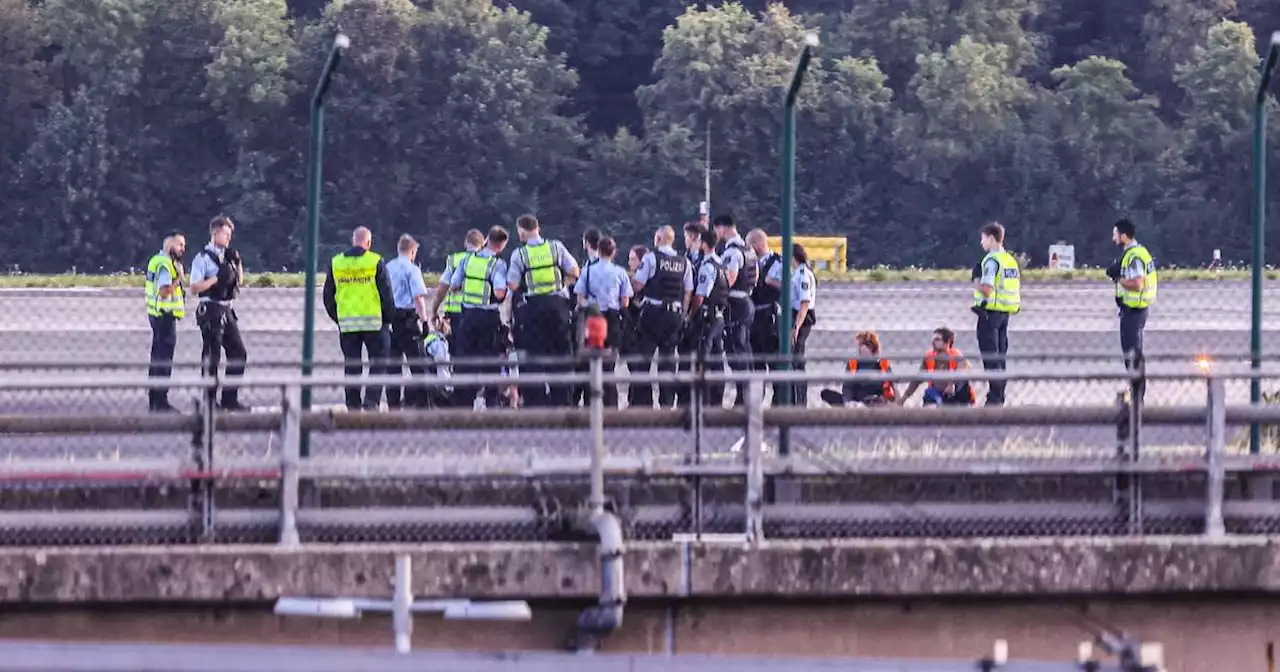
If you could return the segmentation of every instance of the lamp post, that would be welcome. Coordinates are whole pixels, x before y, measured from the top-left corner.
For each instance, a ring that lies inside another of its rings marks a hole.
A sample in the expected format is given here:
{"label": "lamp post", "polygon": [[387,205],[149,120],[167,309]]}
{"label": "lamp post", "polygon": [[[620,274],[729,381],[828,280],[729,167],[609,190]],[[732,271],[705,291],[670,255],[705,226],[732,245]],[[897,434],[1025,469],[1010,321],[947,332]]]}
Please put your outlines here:
{"label": "lamp post", "polygon": [[[312,374],[314,358],[317,260],[319,231],[323,152],[324,104],[333,74],[340,62],[343,54],[350,46],[350,39],[347,35],[340,33],[335,37],[312,97],[310,107],[310,149],[307,191],[307,217],[308,223],[305,256],[305,300],[302,357],[302,375],[307,378]],[[302,411],[310,410],[312,389],[305,385],[301,392]],[[309,432],[304,429],[301,437],[300,456],[309,457]]]}
{"label": "lamp post", "polygon": [[[1261,400],[1262,305],[1265,256],[1265,230],[1267,205],[1266,184],[1267,159],[1266,154],[1267,92],[1280,50],[1280,32],[1274,32],[1263,65],[1255,101],[1253,143],[1253,192],[1254,202],[1252,216],[1253,242],[1251,271],[1252,287],[1251,348],[1251,363],[1253,376],[1251,380],[1250,393],[1251,404],[1258,404]],[[1257,454],[1261,450],[1261,425],[1255,422],[1251,425],[1250,438],[1250,453]]]}
{"label": "lamp post", "polygon": [[[779,328],[780,370],[786,371],[791,369],[790,357],[792,353],[792,318],[790,306],[791,295],[794,222],[795,165],[796,157],[796,119],[795,110],[798,94],[805,74],[811,62],[812,50],[820,44],[817,33],[807,33],[784,102],[781,160],[782,186],[781,222],[782,250],[782,268]],[[779,453],[786,456],[789,452],[789,427],[781,427],[779,437]],[[778,388],[781,393],[780,405],[789,405],[792,401],[792,386],[782,385]]]}

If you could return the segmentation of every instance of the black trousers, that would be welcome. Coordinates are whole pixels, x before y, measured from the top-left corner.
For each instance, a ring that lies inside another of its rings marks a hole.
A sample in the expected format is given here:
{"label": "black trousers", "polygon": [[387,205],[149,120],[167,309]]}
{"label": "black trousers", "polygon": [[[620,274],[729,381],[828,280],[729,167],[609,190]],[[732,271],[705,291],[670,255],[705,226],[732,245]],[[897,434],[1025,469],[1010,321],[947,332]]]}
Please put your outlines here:
{"label": "black trousers", "polygon": [[[246,368],[247,354],[238,326],[238,318],[232,306],[205,302],[198,306],[196,314],[202,337],[202,358],[204,375],[214,376],[221,365],[223,351],[227,356],[226,374],[229,378],[242,376]],[[234,406],[238,404],[238,388],[230,385],[223,388],[221,403],[225,406]]]}
{"label": "black trousers", "polygon": [[[390,350],[389,357],[394,363],[387,366],[388,375],[402,375],[403,371],[402,361],[407,359],[411,377],[416,380],[425,377],[427,373],[422,328],[415,311],[398,309],[391,325]],[[388,407],[397,409],[402,406],[425,407],[427,403],[426,389],[421,385],[412,385],[405,386],[391,386],[387,388]]]}
{"label": "black trousers", "polygon": [[[753,353],[751,338],[751,332],[754,325],[755,308],[749,297],[729,297],[728,308],[725,318],[723,345],[730,369],[739,372],[750,371],[753,366],[751,358]],[[739,407],[745,403],[747,391],[747,383],[737,383],[737,394],[734,405]]]}
{"label": "black trousers", "polygon": [[[623,351],[626,341],[624,321],[621,311],[615,310],[602,311],[602,316],[606,319],[607,327],[605,346],[606,352],[602,358],[602,369],[605,374],[611,374],[616,370],[617,352]],[[576,406],[581,405],[586,406],[590,404],[590,384],[574,386],[571,405]],[[617,407],[619,400],[619,385],[606,384],[603,388],[603,402],[606,407]],[[576,367],[578,373],[590,372],[590,359],[584,355],[588,354],[580,352],[580,360]]]}
{"label": "black trousers", "polygon": [[[704,309],[694,315],[686,332],[689,352],[693,357],[694,370],[719,372],[724,370],[725,334],[725,321],[722,311]],[[701,401],[702,406],[722,407],[726,386],[722,383],[709,383],[702,388]],[[681,386],[679,394],[682,407],[692,402],[692,386]],[[681,366],[687,366],[682,361]]]}
{"label": "black trousers", "polygon": [[[1010,314],[1006,312],[991,311],[977,307],[974,311],[977,315],[976,335],[979,350],[983,356],[984,371],[1006,371],[1006,357],[1008,350],[1008,329]],[[986,401],[987,406],[999,406],[1005,403],[1006,381],[990,381]]]}
{"label": "black trousers", "polygon": [[[390,335],[385,326],[378,331],[345,332],[340,334],[340,345],[344,358],[344,372],[349,377],[362,375],[363,369],[362,354],[366,353],[370,361],[369,376],[383,375],[387,367],[384,363],[390,351]],[[345,401],[347,408],[353,410],[361,408],[375,409],[381,404],[384,388],[378,385],[369,385],[364,388],[363,403],[361,396],[361,386],[355,385],[345,387]]]}
{"label": "black trousers", "polygon": [[[457,349],[454,354],[458,360],[481,360],[477,362],[455,364],[452,369],[456,375],[474,375],[497,374],[501,372],[502,364],[501,358],[503,350],[500,340],[501,317],[499,311],[474,308],[464,308],[461,314],[453,322],[455,329],[454,336]],[[455,386],[453,402],[461,407],[471,406],[480,390],[477,386]],[[498,404],[500,386],[485,386],[483,390],[486,408],[495,408]]]}
{"label": "black trousers", "polygon": [[[528,354],[533,361],[527,365],[521,364],[521,373],[561,373],[571,371],[573,367],[567,361],[573,350],[572,316],[567,298],[554,295],[528,296],[525,304],[516,309],[515,318],[518,325],[518,336],[517,347]],[[521,398],[531,407],[566,406],[570,404],[571,385],[558,384],[549,386],[539,385],[520,386]],[[538,359],[555,358],[563,359],[566,363],[548,364]]]}
{"label": "black trousers", "polygon": [[[673,306],[646,304],[641,310],[637,327],[637,345],[633,372],[648,374],[656,351],[659,357],[658,372],[676,371],[675,353],[680,342],[683,323],[683,313]],[[635,408],[651,408],[653,404],[653,384],[631,384],[629,391],[629,406]],[[675,386],[668,384],[659,385],[658,405],[663,408],[671,406],[675,399]]]}
{"label": "black trousers", "polygon": [[[1148,309],[1144,308],[1139,309],[1124,307],[1120,307],[1120,335],[1121,347],[1125,360],[1126,371],[1140,370],[1144,364],[1143,347],[1144,332],[1147,320]],[[1145,396],[1145,381],[1138,381],[1136,385],[1136,401],[1141,402]]]}
{"label": "black trousers", "polygon": [[[150,316],[149,321],[152,332],[149,377],[156,378],[170,378],[172,371],[172,367],[176,346],[177,335],[176,331],[177,319],[171,314],[166,313],[159,316]],[[166,407],[170,404],[167,399],[168,388],[150,388],[149,393],[149,406],[153,409]]]}
{"label": "black trousers", "polygon": [[[813,326],[816,322],[816,314],[810,309],[803,323],[799,323],[799,329],[792,347],[793,362],[792,369],[801,372],[806,370],[805,359],[807,340]],[[808,383],[798,382],[792,388],[792,403],[797,406],[804,407],[808,406]],[[797,311],[793,311],[793,325],[797,315]]]}
{"label": "black trousers", "polygon": [[[780,350],[778,335],[778,314],[779,306],[775,303],[764,305],[753,305],[754,315],[750,334],[752,351],[754,356],[753,367],[754,371],[771,371],[778,370],[777,361],[768,358],[778,354]],[[775,385],[773,395],[774,403],[778,403],[782,396],[781,385]]]}

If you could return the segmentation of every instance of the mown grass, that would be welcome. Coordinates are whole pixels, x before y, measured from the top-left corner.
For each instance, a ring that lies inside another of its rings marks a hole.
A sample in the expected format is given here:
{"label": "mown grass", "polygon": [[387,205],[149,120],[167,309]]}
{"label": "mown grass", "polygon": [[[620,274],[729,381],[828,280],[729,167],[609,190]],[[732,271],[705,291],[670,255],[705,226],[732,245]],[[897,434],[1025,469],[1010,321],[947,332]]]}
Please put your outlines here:
{"label": "mown grass", "polygon": [[[820,280],[826,282],[861,284],[912,282],[968,282],[971,277],[971,269],[882,268],[854,269],[839,272],[822,270],[817,273]],[[98,275],[68,274],[15,274],[0,276],[0,288],[121,288],[142,287],[142,275],[122,273]],[[1164,269],[1160,271],[1161,281],[1239,281],[1250,279],[1250,271],[1246,268],[1217,270],[1199,269]],[[1031,282],[1107,281],[1103,269],[1082,269],[1066,271],[1043,269],[1026,269],[1024,279]],[[248,287],[267,288],[298,288],[304,285],[302,273],[263,273],[245,275]],[[1280,269],[1267,269],[1264,274],[1268,280],[1280,280]],[[425,278],[430,287],[438,283],[438,275],[428,273]],[[317,281],[322,284],[325,278],[321,275]]]}

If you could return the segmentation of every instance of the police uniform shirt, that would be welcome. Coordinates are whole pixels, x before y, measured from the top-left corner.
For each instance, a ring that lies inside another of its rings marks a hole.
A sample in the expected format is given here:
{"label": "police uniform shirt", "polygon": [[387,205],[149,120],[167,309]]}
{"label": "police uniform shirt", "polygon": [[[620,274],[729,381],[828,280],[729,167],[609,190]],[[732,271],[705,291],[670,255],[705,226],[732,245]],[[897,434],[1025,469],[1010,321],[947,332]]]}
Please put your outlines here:
{"label": "police uniform shirt", "polygon": [[716,253],[712,252],[703,258],[703,263],[699,265],[698,269],[697,280],[694,291],[695,295],[707,298],[711,293],[714,288],[719,272],[718,264],[720,263],[720,258]]}
{"label": "police uniform shirt", "polygon": [[[454,270],[449,282],[451,289],[461,291],[466,275],[466,268],[469,263],[478,263],[472,257],[487,258],[494,258],[491,248],[486,247],[471,255],[465,256]],[[492,270],[491,280],[492,288],[501,288],[507,285],[508,269],[506,262],[499,258],[495,258]],[[463,309],[499,310],[502,302],[491,302],[487,304],[479,305],[463,304]]]}
{"label": "police uniform shirt", "polygon": [[[995,287],[998,274],[999,274],[1000,264],[994,257],[985,260],[982,264],[981,275],[979,284],[988,286]],[[996,248],[989,253],[993,255],[1000,254],[1004,252],[1003,248]]]}
{"label": "police uniform shirt", "polygon": [[[553,263],[558,266],[563,275],[577,273],[579,267],[576,261],[560,241],[552,240],[550,246]],[[529,270],[526,266],[523,251],[518,249],[511,256],[510,263],[506,273],[509,285],[514,285],[513,290],[519,290],[525,274]],[[525,247],[539,245],[544,241],[541,237],[530,238]],[[568,297],[568,287],[563,287],[549,295]],[[530,288],[525,287],[526,295]]]}
{"label": "police uniform shirt", "polygon": [[809,310],[813,311],[816,306],[816,279],[812,271],[805,265],[800,265],[793,273],[791,293],[791,306],[793,311],[799,311],[802,302],[807,301]]}
{"label": "police uniform shirt", "polygon": [[[207,255],[197,254],[193,260],[189,282],[194,285],[210,278],[218,277],[218,267]],[[225,249],[210,243],[204,249],[213,253],[221,262],[225,262]],[[201,296],[198,300],[201,304],[212,300],[205,296]]]}
{"label": "police uniform shirt", "polygon": [[[1147,277],[1146,265],[1134,254],[1128,266],[1121,269],[1121,278],[1125,280],[1130,280]],[[1125,246],[1123,255],[1128,253],[1132,249],[1140,245],[1135,239]]]}
{"label": "police uniform shirt", "polygon": [[[774,280],[780,285],[782,280],[783,268],[783,262],[779,257],[779,260],[773,263],[772,267],[768,271],[766,275],[766,280]],[[764,257],[759,260],[762,270],[764,265],[768,261],[768,257]]]}
{"label": "police uniform shirt", "polygon": [[[655,275],[657,268],[657,261],[655,251],[649,251],[643,258],[634,275],[635,282],[645,285]],[[686,265],[683,281],[685,292],[692,292],[694,287],[692,263]],[[674,256],[678,254],[672,246],[662,246],[657,248],[657,251],[667,255]],[[645,304],[661,305],[661,300],[645,296]]]}
{"label": "police uniform shirt", "polygon": [[579,297],[586,297],[589,304],[598,306],[601,311],[621,311],[621,299],[633,297],[634,292],[626,271],[611,261],[597,260],[587,264],[574,286],[574,294]]}
{"label": "police uniform shirt", "polygon": [[402,255],[386,264],[388,275],[392,289],[395,308],[403,310],[414,309],[415,298],[426,295],[426,286],[420,268],[406,256]]}
{"label": "police uniform shirt", "polygon": [[[723,252],[719,256],[724,269],[726,273],[741,272],[745,262],[743,251],[740,247],[730,247],[733,245],[745,245],[744,241],[738,234],[725,241],[725,247]],[[741,297],[746,296],[745,292],[730,289],[730,296]]]}

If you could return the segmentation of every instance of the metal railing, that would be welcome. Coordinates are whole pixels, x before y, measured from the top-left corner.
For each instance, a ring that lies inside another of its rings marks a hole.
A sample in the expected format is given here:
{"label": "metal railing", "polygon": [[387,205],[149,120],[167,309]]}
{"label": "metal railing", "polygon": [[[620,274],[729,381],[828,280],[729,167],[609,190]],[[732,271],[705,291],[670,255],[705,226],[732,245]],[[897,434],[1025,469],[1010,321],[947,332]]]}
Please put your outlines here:
{"label": "metal railing", "polygon": [[[1024,534],[1046,519],[1128,535],[1168,529],[1218,537],[1232,529],[1253,529],[1280,519],[1280,509],[1270,498],[1270,481],[1280,458],[1229,452],[1228,427],[1253,423],[1280,424],[1280,407],[1227,404],[1224,383],[1248,374],[1201,376],[1159,373],[1133,374],[1098,368],[1053,372],[1054,380],[1110,381],[1124,385],[1164,380],[1197,380],[1205,389],[1205,403],[1143,408],[1120,397],[1112,404],[986,408],[766,408],[763,391],[772,384],[844,382],[848,380],[914,382],[1045,380],[1039,371],[895,373],[722,372],[607,374],[596,360],[588,372],[416,381],[420,385],[586,384],[592,400],[587,408],[405,410],[379,413],[300,409],[305,386],[345,386],[354,380],[337,374],[247,376],[237,386],[278,390],[279,408],[260,413],[225,413],[206,403],[190,414],[111,413],[71,415],[0,414],[0,440],[72,441],[97,435],[124,435],[123,444],[159,435],[190,436],[189,449],[142,457],[123,454],[107,461],[31,456],[0,465],[0,492],[46,488],[110,489],[188,484],[186,506],[76,510],[60,506],[13,504],[0,514],[10,544],[82,529],[100,530],[104,541],[127,538],[131,530],[179,530],[199,540],[239,539],[237,529],[286,543],[326,536],[317,531],[343,529],[352,539],[376,529],[478,527],[548,533],[562,516],[584,504],[619,509],[630,527],[702,536],[727,531],[745,538],[823,534],[798,528],[830,527],[829,536],[927,534],[945,522],[960,531],[992,527]],[[772,448],[766,437],[779,429],[843,432],[1045,427],[1109,428],[1104,441],[1056,452],[882,450],[797,448],[786,455]],[[905,479],[994,479],[1006,483],[1035,478],[1102,478],[1111,483],[1112,497],[1068,501],[805,501],[803,490],[818,481]],[[463,482],[488,483],[493,493],[560,481],[576,484],[550,509],[534,502],[394,505],[375,500],[357,505],[320,505],[320,484],[389,482],[418,482],[423,490]],[[476,431],[524,437],[572,437],[590,449],[559,454],[471,454],[467,447],[411,455],[336,449],[303,458],[301,440],[306,432],[337,438],[362,435],[395,436],[417,446]],[[605,409],[602,399],[605,384],[673,383],[693,386],[747,382],[747,401],[741,408],[703,408],[696,402],[686,409]],[[45,379],[0,379],[0,390],[71,389],[127,390],[155,386],[190,387],[209,397],[226,382],[220,378],[180,377],[167,381],[70,376]],[[693,450],[671,452],[618,450],[615,432],[694,437]],[[641,503],[618,502],[608,488],[643,481],[680,482],[687,497],[656,494]],[[1179,428],[1202,429],[1199,446],[1175,450],[1144,443],[1144,429]],[[1143,495],[1144,481],[1195,478],[1202,495]],[[271,435],[272,451],[228,456],[219,446],[254,432]],[[248,484],[270,491],[271,507],[224,504],[220,496]],[[363,376],[360,384],[405,384],[399,376]],[[1249,492],[1245,499],[1227,491],[1239,481]]]}

